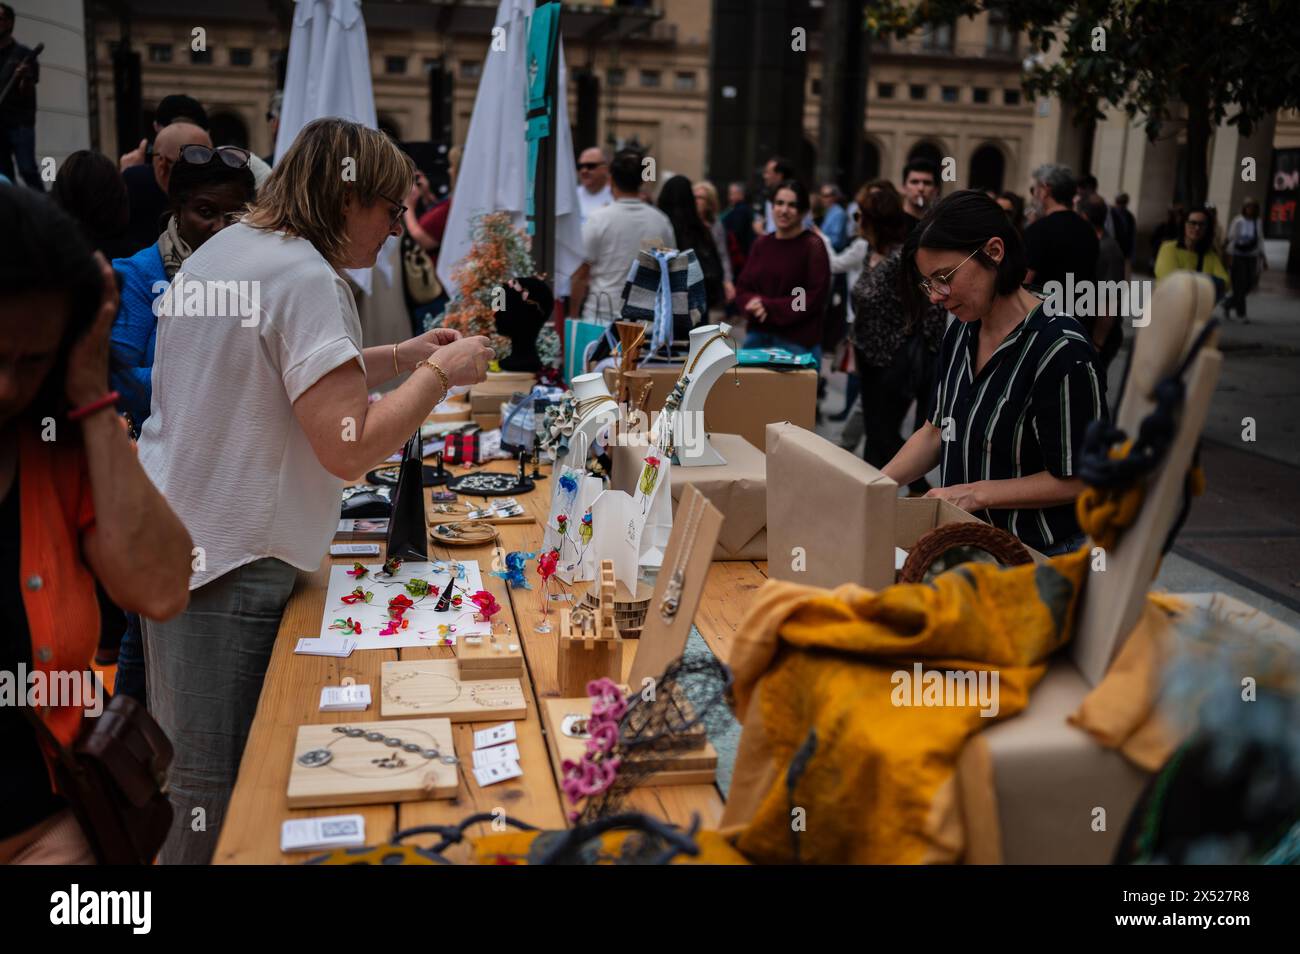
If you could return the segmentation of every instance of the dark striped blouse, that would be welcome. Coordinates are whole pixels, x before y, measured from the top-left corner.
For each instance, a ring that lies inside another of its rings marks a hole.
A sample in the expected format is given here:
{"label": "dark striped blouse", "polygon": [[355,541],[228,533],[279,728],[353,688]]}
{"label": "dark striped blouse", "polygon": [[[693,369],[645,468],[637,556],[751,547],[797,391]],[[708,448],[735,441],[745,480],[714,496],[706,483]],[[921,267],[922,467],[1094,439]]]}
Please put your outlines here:
{"label": "dark striped blouse", "polygon": [[[980,323],[953,321],[945,333],[936,371],[937,382],[932,423],[942,431],[940,474],[942,486],[1029,476],[1045,470],[1062,479],[1074,476],[1088,422],[1106,416],[1105,384],[1097,372],[1094,350],[1077,320],[1065,315],[1047,316],[1041,303],[1005,338],[978,375],[974,375]],[[1018,537],[1026,545],[1041,550],[1079,534],[1074,504],[1044,508],[987,510],[977,515]]]}

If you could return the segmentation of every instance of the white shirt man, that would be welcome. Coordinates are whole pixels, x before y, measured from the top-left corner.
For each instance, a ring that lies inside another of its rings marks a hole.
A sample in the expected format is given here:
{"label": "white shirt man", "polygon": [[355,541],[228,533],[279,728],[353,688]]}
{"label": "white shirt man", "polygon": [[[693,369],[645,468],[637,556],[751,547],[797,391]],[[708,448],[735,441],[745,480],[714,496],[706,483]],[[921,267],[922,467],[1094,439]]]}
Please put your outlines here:
{"label": "white shirt man", "polygon": [[577,167],[579,180],[576,191],[578,200],[581,222],[585,224],[592,213],[612,203],[614,199],[609,182],[608,162],[602,150],[592,146],[581,153]]}

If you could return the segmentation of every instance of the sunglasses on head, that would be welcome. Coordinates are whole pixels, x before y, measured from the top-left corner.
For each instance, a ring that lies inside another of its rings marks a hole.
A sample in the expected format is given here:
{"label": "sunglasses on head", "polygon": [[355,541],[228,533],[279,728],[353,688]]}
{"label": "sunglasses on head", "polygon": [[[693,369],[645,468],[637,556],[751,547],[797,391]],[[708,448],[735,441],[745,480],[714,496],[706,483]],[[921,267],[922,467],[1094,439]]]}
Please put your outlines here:
{"label": "sunglasses on head", "polygon": [[235,169],[247,167],[251,158],[248,150],[233,146],[208,147],[200,144],[191,144],[182,147],[178,155],[181,160],[191,164],[203,165],[208,163],[217,155],[225,165]]}

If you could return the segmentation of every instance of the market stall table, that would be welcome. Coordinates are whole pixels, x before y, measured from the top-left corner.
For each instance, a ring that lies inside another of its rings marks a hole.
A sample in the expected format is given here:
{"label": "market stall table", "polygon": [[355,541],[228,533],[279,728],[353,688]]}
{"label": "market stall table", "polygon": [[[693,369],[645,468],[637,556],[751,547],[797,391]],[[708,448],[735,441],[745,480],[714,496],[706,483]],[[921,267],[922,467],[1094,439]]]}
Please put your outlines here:
{"label": "market stall table", "polygon": [[[542,611],[535,560],[526,571],[532,590],[512,590],[490,573],[496,550],[488,544],[450,548],[430,543],[430,560],[478,560],[485,586],[503,607],[497,619],[507,621],[523,647],[527,669],[523,682],[528,718],[515,722],[523,776],[481,789],[467,770],[473,748],[472,732],[501,722],[457,723],[453,727],[460,768],[460,789],[455,799],[296,810],[287,808],[287,786],[297,728],[305,724],[340,724],[377,719],[380,672],[383,661],[453,657],[449,646],[356,651],[346,659],[294,655],[297,639],[320,632],[330,566],[354,563],[356,558],[327,558],[315,573],[302,573],[286,608],[213,863],[234,864],[298,863],[311,855],[280,853],[280,824],[286,819],[357,813],[366,819],[366,844],[383,844],[398,830],[421,825],[454,824],[473,814],[498,812],[546,829],[564,828],[568,811],[546,745],[537,700],[560,696],[556,670],[557,608],[573,603],[551,603],[552,633],[534,632]],[[765,563],[713,563],[694,623],[710,647],[724,662],[728,658],[733,634],[755,589],[765,580]],[[704,827],[717,826],[724,804],[715,784],[643,787],[631,793],[626,805],[686,827],[696,815]],[[500,551],[539,551],[550,502],[550,480],[517,498],[537,520],[533,523],[498,526]],[[337,685],[347,675],[372,686],[373,707],[362,713],[327,713],[318,711],[321,687]],[[516,463],[502,460],[479,469],[514,470]],[[462,845],[449,854],[463,861],[467,849]],[[625,653],[625,676],[634,659],[634,650]],[[585,583],[571,588],[576,601],[585,590]],[[553,593],[570,589],[554,580]],[[385,554],[362,562],[382,562]],[[432,501],[425,490],[426,513]]]}

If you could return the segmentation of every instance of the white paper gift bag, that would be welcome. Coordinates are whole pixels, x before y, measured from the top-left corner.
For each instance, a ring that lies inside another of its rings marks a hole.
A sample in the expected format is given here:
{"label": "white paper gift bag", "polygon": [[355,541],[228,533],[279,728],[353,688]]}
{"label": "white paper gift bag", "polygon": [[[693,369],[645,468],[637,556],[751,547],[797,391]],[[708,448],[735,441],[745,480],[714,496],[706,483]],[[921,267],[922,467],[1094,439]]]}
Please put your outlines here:
{"label": "white paper gift bag", "polygon": [[632,514],[641,516],[642,524],[637,563],[642,567],[657,568],[661,565],[672,527],[671,474],[672,462],[658,447],[650,446],[642,456],[633,499]]}
{"label": "white paper gift bag", "polygon": [[603,481],[566,465],[555,472],[550,515],[544,533],[543,550],[559,549],[556,576],[566,583],[595,580],[599,563],[593,546],[594,522],[591,506],[604,489]]}

